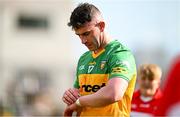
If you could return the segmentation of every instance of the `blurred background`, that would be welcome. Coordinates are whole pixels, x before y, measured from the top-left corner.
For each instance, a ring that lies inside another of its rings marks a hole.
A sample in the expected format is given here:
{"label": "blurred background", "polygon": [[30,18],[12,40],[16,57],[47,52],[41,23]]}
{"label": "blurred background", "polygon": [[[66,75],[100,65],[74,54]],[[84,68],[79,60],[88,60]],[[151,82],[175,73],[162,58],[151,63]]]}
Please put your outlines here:
{"label": "blurred background", "polygon": [[131,49],[136,59],[137,67],[141,64],[146,63],[154,63],[159,65],[163,70],[163,81],[165,80],[167,72],[173,60],[180,52],[180,0],[88,0],[9,0],[0,0],[0,115],[24,116],[47,115],[62,115],[65,106],[61,99],[62,95],[66,89],[72,87],[75,76],[76,65],[81,54],[83,54],[87,50],[74,33],[67,25],[72,10],[81,2],[89,2],[95,4],[102,12],[107,25],[106,26],[106,30],[113,38],[118,40]]}

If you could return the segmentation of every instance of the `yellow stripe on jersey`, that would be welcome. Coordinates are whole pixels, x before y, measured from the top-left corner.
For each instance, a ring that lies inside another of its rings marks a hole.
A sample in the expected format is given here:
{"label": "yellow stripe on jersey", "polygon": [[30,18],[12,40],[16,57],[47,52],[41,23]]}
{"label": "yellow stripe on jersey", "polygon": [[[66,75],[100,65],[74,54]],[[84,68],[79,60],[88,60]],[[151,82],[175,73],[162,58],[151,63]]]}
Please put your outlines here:
{"label": "yellow stripe on jersey", "polygon": [[110,75],[106,74],[80,74],[79,77],[80,94],[82,95],[86,95],[91,94],[95,92],[101,88],[101,87],[105,86],[108,80],[108,76]]}
{"label": "yellow stripe on jersey", "polygon": [[[103,107],[94,108],[88,107],[84,107],[82,111],[81,116],[106,116],[123,117],[128,117],[130,112],[131,103],[132,97],[132,93],[134,89],[136,78],[136,74],[135,74],[131,77],[133,77],[129,82],[129,84],[125,93],[122,99],[122,100],[119,101],[107,106]],[[99,89],[107,84],[108,80],[108,74],[81,74],[79,75],[80,93],[82,95],[88,95],[94,93],[99,90]]]}

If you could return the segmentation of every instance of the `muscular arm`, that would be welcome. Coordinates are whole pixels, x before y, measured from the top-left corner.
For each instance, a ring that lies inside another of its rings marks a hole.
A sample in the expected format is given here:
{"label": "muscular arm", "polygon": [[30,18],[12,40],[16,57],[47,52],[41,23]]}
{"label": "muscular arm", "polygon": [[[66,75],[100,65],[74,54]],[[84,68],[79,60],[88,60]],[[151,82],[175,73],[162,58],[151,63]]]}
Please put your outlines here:
{"label": "muscular arm", "polygon": [[128,84],[128,82],[122,78],[114,78],[110,79],[105,87],[103,87],[95,93],[90,95],[82,96],[79,98],[80,103],[82,106],[99,107],[108,105],[122,99],[123,96],[127,88]]}

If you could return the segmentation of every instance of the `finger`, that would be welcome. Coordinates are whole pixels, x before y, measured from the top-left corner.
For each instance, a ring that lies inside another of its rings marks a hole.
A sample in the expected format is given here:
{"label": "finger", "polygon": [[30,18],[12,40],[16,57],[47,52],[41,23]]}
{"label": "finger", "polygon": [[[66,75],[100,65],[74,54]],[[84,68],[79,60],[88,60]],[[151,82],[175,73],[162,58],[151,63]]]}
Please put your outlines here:
{"label": "finger", "polygon": [[67,105],[71,105],[71,103],[64,98],[63,99],[62,98],[63,102],[67,104]]}
{"label": "finger", "polygon": [[72,100],[74,103],[76,100],[76,96],[73,95],[75,95],[73,91],[70,89],[65,93],[65,97],[67,100],[67,97],[71,99],[69,100]]}
{"label": "finger", "polygon": [[71,97],[70,99],[70,97],[66,95],[64,98],[65,100],[71,104],[75,102],[74,99],[73,101]]}
{"label": "finger", "polygon": [[68,105],[73,103],[80,97],[79,90],[77,89],[70,89],[72,88],[69,89],[64,93],[62,98],[63,102],[64,102]]}
{"label": "finger", "polygon": [[66,100],[65,96],[66,94],[64,92],[62,99],[64,103],[68,104],[70,103]]}
{"label": "finger", "polygon": [[74,89],[76,88],[72,89],[72,91],[73,89],[75,93],[79,98],[81,96],[79,92],[79,89]]}
{"label": "finger", "polygon": [[72,89],[69,89],[67,93],[69,96],[70,94],[70,98],[73,98],[71,99],[76,100],[77,95],[76,97],[76,91]]}
{"label": "finger", "polygon": [[78,91],[71,89],[69,90],[71,94],[72,94],[76,101],[80,96],[80,95]]}
{"label": "finger", "polygon": [[70,104],[74,103],[75,101],[69,97],[67,92],[68,92],[70,91],[66,91],[63,96],[62,98],[63,102],[64,102],[69,105]]}

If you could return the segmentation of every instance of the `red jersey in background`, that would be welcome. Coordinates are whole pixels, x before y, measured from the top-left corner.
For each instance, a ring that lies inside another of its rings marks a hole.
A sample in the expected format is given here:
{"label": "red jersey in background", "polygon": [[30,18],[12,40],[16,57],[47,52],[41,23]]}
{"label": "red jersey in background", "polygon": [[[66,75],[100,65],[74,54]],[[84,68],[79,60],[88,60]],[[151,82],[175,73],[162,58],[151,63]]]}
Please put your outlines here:
{"label": "red jersey in background", "polygon": [[158,116],[180,116],[180,56],[178,56],[173,63],[168,75],[167,76],[166,84],[165,85],[163,90],[163,94],[164,94],[157,111],[155,115]]}
{"label": "red jersey in background", "polygon": [[148,117],[153,116],[158,107],[157,107],[159,104],[160,99],[162,98],[162,93],[160,89],[158,89],[153,97],[149,98],[150,97],[145,97],[141,96],[140,92],[138,89],[133,95],[131,109],[131,117]]}

